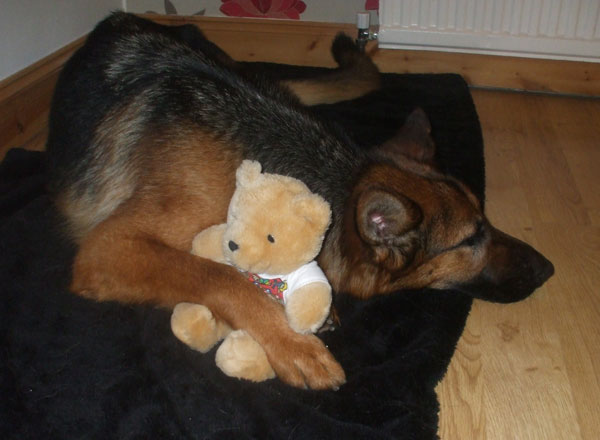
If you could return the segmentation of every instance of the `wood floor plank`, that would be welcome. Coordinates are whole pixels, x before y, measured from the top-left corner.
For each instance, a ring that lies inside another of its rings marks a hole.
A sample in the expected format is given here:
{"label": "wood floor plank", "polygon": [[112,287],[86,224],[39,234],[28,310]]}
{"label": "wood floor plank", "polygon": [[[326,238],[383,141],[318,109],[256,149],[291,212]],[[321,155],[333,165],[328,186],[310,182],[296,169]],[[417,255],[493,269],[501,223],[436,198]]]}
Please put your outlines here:
{"label": "wood floor plank", "polygon": [[546,300],[548,311],[540,314],[538,320],[552,320],[558,331],[563,349],[566,372],[573,391],[574,403],[583,439],[595,439],[600,431],[598,416],[600,409],[600,353],[598,349],[600,341],[600,227],[588,226],[569,230],[558,224],[538,228],[536,235],[543,238],[547,244],[549,253],[554,255],[557,272],[552,282],[548,286],[548,296]]}
{"label": "wood floor plank", "polygon": [[600,100],[593,100],[568,100],[562,108],[562,114],[557,116],[562,123],[560,128],[566,141],[561,143],[561,147],[569,168],[573,175],[576,187],[581,197],[588,216],[592,225],[600,226],[600,185],[597,178],[600,161],[600,142],[590,142],[591,138],[600,139]]}
{"label": "wood floor plank", "polygon": [[[530,206],[533,210],[532,214],[537,215],[537,220],[546,223],[555,223],[579,225],[585,225],[590,224],[590,220],[577,187],[573,174],[568,165],[563,149],[563,145],[569,145],[571,141],[564,131],[557,129],[548,118],[547,106],[551,105],[551,97],[535,98],[527,97],[531,110],[527,115],[529,129],[523,141],[520,145],[521,169],[529,189],[528,196]],[[562,104],[569,99],[558,99]]]}
{"label": "wood floor plank", "polygon": [[481,378],[482,363],[481,336],[481,313],[472,313],[468,321],[468,325],[459,341],[451,363],[444,380],[438,385],[437,390],[441,409],[439,434],[442,439],[467,439],[477,440],[486,438],[486,424],[488,418],[485,413],[484,394],[484,382]]}

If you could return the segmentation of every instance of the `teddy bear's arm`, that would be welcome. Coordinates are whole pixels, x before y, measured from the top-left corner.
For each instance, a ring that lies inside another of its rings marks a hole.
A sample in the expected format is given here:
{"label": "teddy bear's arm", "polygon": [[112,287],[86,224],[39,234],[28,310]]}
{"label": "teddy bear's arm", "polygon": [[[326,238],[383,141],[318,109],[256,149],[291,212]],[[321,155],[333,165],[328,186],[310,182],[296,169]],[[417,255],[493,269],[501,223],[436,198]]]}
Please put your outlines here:
{"label": "teddy bear's arm", "polygon": [[288,296],[285,306],[286,315],[291,328],[299,333],[303,333],[316,332],[323,324],[329,314],[332,301],[331,287],[328,283],[322,282],[312,282],[296,289],[293,293]]}
{"label": "teddy bear's arm", "polygon": [[[194,349],[205,353],[220,340],[224,338],[231,330],[225,322],[216,319],[208,308],[200,304],[180,303],[174,308],[171,318],[171,328],[176,337]],[[209,227],[197,234],[192,243],[192,254],[226,264],[221,245],[226,225],[222,224]]]}
{"label": "teddy bear's arm", "polygon": [[192,254],[215,261],[221,263],[227,263],[222,248],[223,237],[226,229],[226,224],[221,224],[212,226],[198,233],[193,240],[192,245]]}

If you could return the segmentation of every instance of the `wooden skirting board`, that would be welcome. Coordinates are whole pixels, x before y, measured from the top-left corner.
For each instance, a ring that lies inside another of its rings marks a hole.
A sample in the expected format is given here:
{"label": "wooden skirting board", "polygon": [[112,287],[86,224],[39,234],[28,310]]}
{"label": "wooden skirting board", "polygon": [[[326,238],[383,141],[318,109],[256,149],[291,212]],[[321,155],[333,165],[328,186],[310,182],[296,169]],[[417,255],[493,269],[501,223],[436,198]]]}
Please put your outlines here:
{"label": "wooden skirting board", "polygon": [[29,144],[35,144],[34,148],[40,149],[44,146],[47,127],[47,119],[53,90],[62,66],[78,47],[82,45],[85,39],[82,37],[23,70],[0,82],[0,160],[9,148]]}
{"label": "wooden skirting board", "polygon": [[[471,86],[578,95],[600,96],[600,63],[590,63],[465,54],[439,52],[378,49],[374,41],[367,45],[368,52],[383,72],[414,73],[442,73],[451,72],[461,74]],[[329,46],[334,36],[342,31],[354,36],[357,31],[352,24],[325,23],[275,20],[147,15],[159,23],[174,25],[192,23],[201,28],[207,36],[235,59],[242,61],[263,61],[302,65],[333,67],[334,63],[329,52]],[[83,42],[83,37],[20,72],[0,82],[0,159],[9,147],[29,144],[35,148],[43,148],[47,116],[53,89],[62,65]]]}

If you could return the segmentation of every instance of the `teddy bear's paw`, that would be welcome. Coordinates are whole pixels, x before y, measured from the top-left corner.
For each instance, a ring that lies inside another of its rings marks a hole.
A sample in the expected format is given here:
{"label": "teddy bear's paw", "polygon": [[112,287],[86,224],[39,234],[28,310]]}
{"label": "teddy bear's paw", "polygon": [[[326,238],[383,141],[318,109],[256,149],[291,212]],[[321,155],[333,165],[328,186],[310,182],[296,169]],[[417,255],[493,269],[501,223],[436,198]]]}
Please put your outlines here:
{"label": "teddy bear's paw", "polygon": [[314,333],[322,326],[329,314],[332,300],[331,287],[324,283],[311,283],[296,290],[287,299],[285,307],[288,322],[292,329],[299,333]]}
{"label": "teddy bear's paw", "polygon": [[226,224],[218,224],[210,227],[202,231],[195,236],[192,242],[192,254],[218,262],[222,263],[226,263],[222,248],[223,235],[224,235],[226,228]]}
{"label": "teddy bear's paw", "polygon": [[242,330],[236,330],[229,334],[217,350],[215,360],[218,367],[228,376],[259,382],[276,377],[272,368],[263,349],[249,334]]}
{"label": "teddy bear's paw", "polygon": [[181,303],[176,305],[172,313],[171,320],[171,327],[174,334],[177,338],[192,348],[203,353],[208,352],[219,340],[223,338],[228,331],[227,326],[223,323],[216,321],[210,310],[206,307],[202,305],[189,303]]}

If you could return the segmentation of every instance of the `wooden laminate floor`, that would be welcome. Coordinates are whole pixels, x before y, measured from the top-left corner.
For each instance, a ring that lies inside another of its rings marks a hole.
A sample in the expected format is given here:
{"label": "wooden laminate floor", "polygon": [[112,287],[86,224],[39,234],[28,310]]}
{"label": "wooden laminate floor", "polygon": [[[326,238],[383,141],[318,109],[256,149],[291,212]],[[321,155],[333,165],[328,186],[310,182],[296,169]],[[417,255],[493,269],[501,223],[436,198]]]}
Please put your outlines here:
{"label": "wooden laminate floor", "polygon": [[[473,96],[480,116],[486,148],[487,192],[487,213],[496,226],[534,245],[555,263],[556,273],[550,281],[527,300],[513,305],[500,305],[476,301],[446,377],[437,388],[441,404],[440,436],[446,440],[506,439],[600,439],[600,101],[473,89]],[[42,149],[46,133],[41,133],[27,145],[33,149]]]}
{"label": "wooden laminate floor", "polygon": [[529,299],[513,305],[500,305],[476,301],[446,377],[438,387],[441,409],[440,436],[444,439],[600,439],[600,100],[590,100],[477,90],[472,90],[482,125],[486,151],[487,193],[487,214],[496,226],[534,245],[554,263],[557,273]]}

